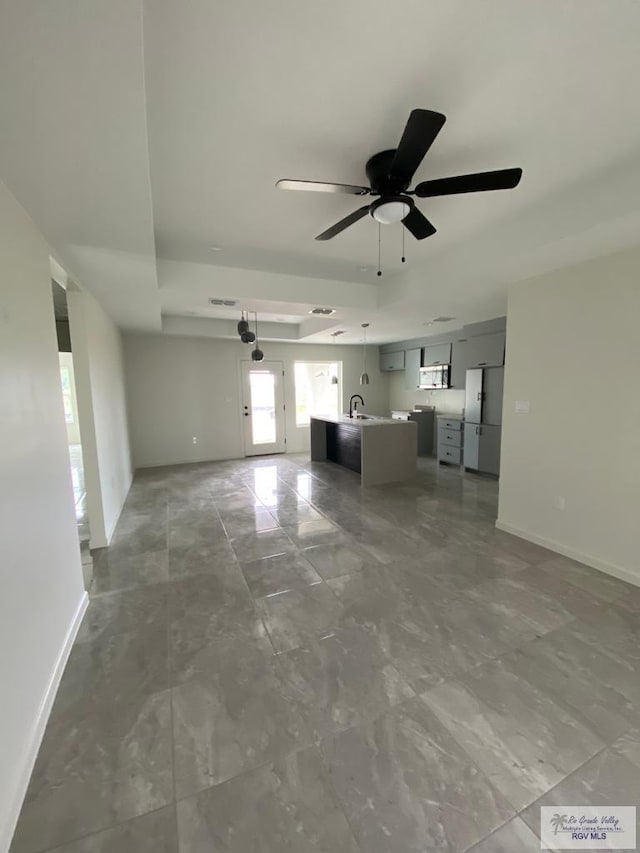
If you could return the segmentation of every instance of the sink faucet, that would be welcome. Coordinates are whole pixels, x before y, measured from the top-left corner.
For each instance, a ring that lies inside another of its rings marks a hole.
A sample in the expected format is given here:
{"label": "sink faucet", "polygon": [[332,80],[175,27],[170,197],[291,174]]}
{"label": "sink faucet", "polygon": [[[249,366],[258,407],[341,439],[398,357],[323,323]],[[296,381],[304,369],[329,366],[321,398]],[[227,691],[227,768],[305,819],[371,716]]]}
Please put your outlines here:
{"label": "sink faucet", "polygon": [[362,397],[358,394],[353,394],[350,399],[349,414],[350,419],[354,417],[354,413],[357,413],[357,403],[356,398],[360,400],[362,406],[364,407],[364,401]]}

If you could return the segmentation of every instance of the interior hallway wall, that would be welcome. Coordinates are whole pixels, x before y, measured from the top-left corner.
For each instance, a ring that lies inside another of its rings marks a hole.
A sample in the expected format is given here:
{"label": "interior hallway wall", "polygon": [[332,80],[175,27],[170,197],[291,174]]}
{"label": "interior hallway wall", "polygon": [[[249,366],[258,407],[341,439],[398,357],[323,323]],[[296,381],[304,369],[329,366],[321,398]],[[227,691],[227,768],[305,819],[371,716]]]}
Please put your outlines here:
{"label": "interior hallway wall", "polygon": [[0,470],[0,686],[0,852],[5,853],[9,845],[57,684],[86,603],[74,507],[50,282],[49,247],[4,185],[0,183]]}
{"label": "interior hallway wall", "polygon": [[[237,458],[244,456],[240,367],[241,360],[250,360],[251,347],[229,340],[149,334],[124,335],[125,360],[131,440],[135,467],[143,467],[197,461]],[[342,407],[347,411],[350,394],[361,393],[365,401],[365,410],[373,414],[388,414],[388,376],[379,372],[377,347],[368,347],[367,368],[370,378],[370,386],[360,386],[359,379],[363,362],[362,346],[314,345],[264,342],[265,359],[284,362],[287,452],[300,452],[309,449],[309,427],[297,427],[295,423],[294,361],[342,361]]]}
{"label": "interior hallway wall", "polygon": [[[499,510],[499,527],[640,585],[637,526],[640,513],[640,336],[637,329],[640,316],[640,250],[634,249],[551,273],[513,286],[509,291]],[[516,401],[529,401],[529,414],[515,413]],[[564,500],[564,510],[555,506]]]}
{"label": "interior hallway wall", "polygon": [[84,459],[92,548],[104,547],[109,544],[131,484],[133,474],[129,438],[122,339],[121,333],[93,296],[89,292],[67,290],[67,297]]}

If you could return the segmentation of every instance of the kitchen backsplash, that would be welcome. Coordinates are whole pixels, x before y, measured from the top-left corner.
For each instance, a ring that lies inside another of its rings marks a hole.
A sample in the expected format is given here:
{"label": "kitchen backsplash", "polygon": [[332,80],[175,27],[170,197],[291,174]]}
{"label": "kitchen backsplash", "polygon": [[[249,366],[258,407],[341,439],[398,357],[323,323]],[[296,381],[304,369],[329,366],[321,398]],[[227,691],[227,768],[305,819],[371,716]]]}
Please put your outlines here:
{"label": "kitchen backsplash", "polygon": [[427,391],[415,390],[408,391],[404,388],[405,376],[403,370],[389,375],[390,410],[412,410],[415,404],[434,405],[438,414],[462,415],[465,403],[465,393],[463,389],[454,389]]}

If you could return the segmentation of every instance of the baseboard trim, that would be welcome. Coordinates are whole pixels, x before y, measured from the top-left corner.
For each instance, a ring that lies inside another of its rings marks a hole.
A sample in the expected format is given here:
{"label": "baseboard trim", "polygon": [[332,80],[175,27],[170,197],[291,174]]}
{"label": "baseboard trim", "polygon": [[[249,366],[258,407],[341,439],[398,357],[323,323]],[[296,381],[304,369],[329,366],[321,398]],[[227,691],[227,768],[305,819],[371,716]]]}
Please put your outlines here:
{"label": "baseboard trim", "polygon": [[74,642],[89,603],[88,593],[84,591],[68,629],[35,719],[25,751],[25,756],[22,769],[19,774],[13,803],[8,811],[6,824],[0,831],[0,852],[6,853],[10,846],[46,727],[62,676]]}
{"label": "baseboard trim", "polygon": [[582,563],[625,582],[640,586],[640,574],[624,567],[604,561],[590,555],[572,549],[554,540],[546,538],[498,519],[495,523],[496,528],[546,548],[564,556]]}

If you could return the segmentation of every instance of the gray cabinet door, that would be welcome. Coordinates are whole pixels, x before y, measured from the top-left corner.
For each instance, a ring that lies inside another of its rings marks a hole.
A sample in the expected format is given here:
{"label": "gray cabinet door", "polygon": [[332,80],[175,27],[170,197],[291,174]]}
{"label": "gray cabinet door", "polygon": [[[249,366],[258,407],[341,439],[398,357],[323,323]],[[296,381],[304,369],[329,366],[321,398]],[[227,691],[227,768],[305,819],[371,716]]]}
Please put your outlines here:
{"label": "gray cabinet door", "polygon": [[501,427],[496,425],[483,425],[480,427],[479,442],[479,449],[478,470],[482,472],[499,475],[500,469]]}
{"label": "gray cabinet door", "polygon": [[420,382],[420,372],[422,352],[421,348],[406,350],[405,357],[405,382],[404,384],[405,390],[414,391],[418,389]]}
{"label": "gray cabinet door", "polygon": [[424,347],[423,356],[423,366],[427,367],[429,366],[450,364],[451,360],[451,343],[441,344],[428,346]]}
{"label": "gray cabinet door", "polygon": [[484,371],[481,369],[468,370],[466,374],[465,397],[465,420],[474,423],[481,423],[482,419],[483,395],[483,375]]}
{"label": "gray cabinet door", "polygon": [[478,367],[497,366],[502,366],[504,362],[505,340],[505,334],[502,332],[494,334],[482,335],[468,338],[466,342],[466,362],[469,369]]}
{"label": "gray cabinet door", "polygon": [[405,355],[404,351],[397,351],[393,352],[381,352],[379,355],[379,366],[381,371],[388,371],[403,370],[405,367]]}
{"label": "gray cabinet door", "polygon": [[450,381],[450,388],[461,389],[465,389],[466,369],[466,340],[461,340],[452,342]]}
{"label": "gray cabinet door", "polygon": [[465,422],[464,427],[464,435],[463,454],[464,466],[477,471],[479,467],[480,425],[472,423]]}
{"label": "gray cabinet door", "polygon": [[498,425],[502,423],[503,390],[504,372],[504,368],[500,367],[485,369],[483,379],[483,399],[482,420],[483,424]]}

